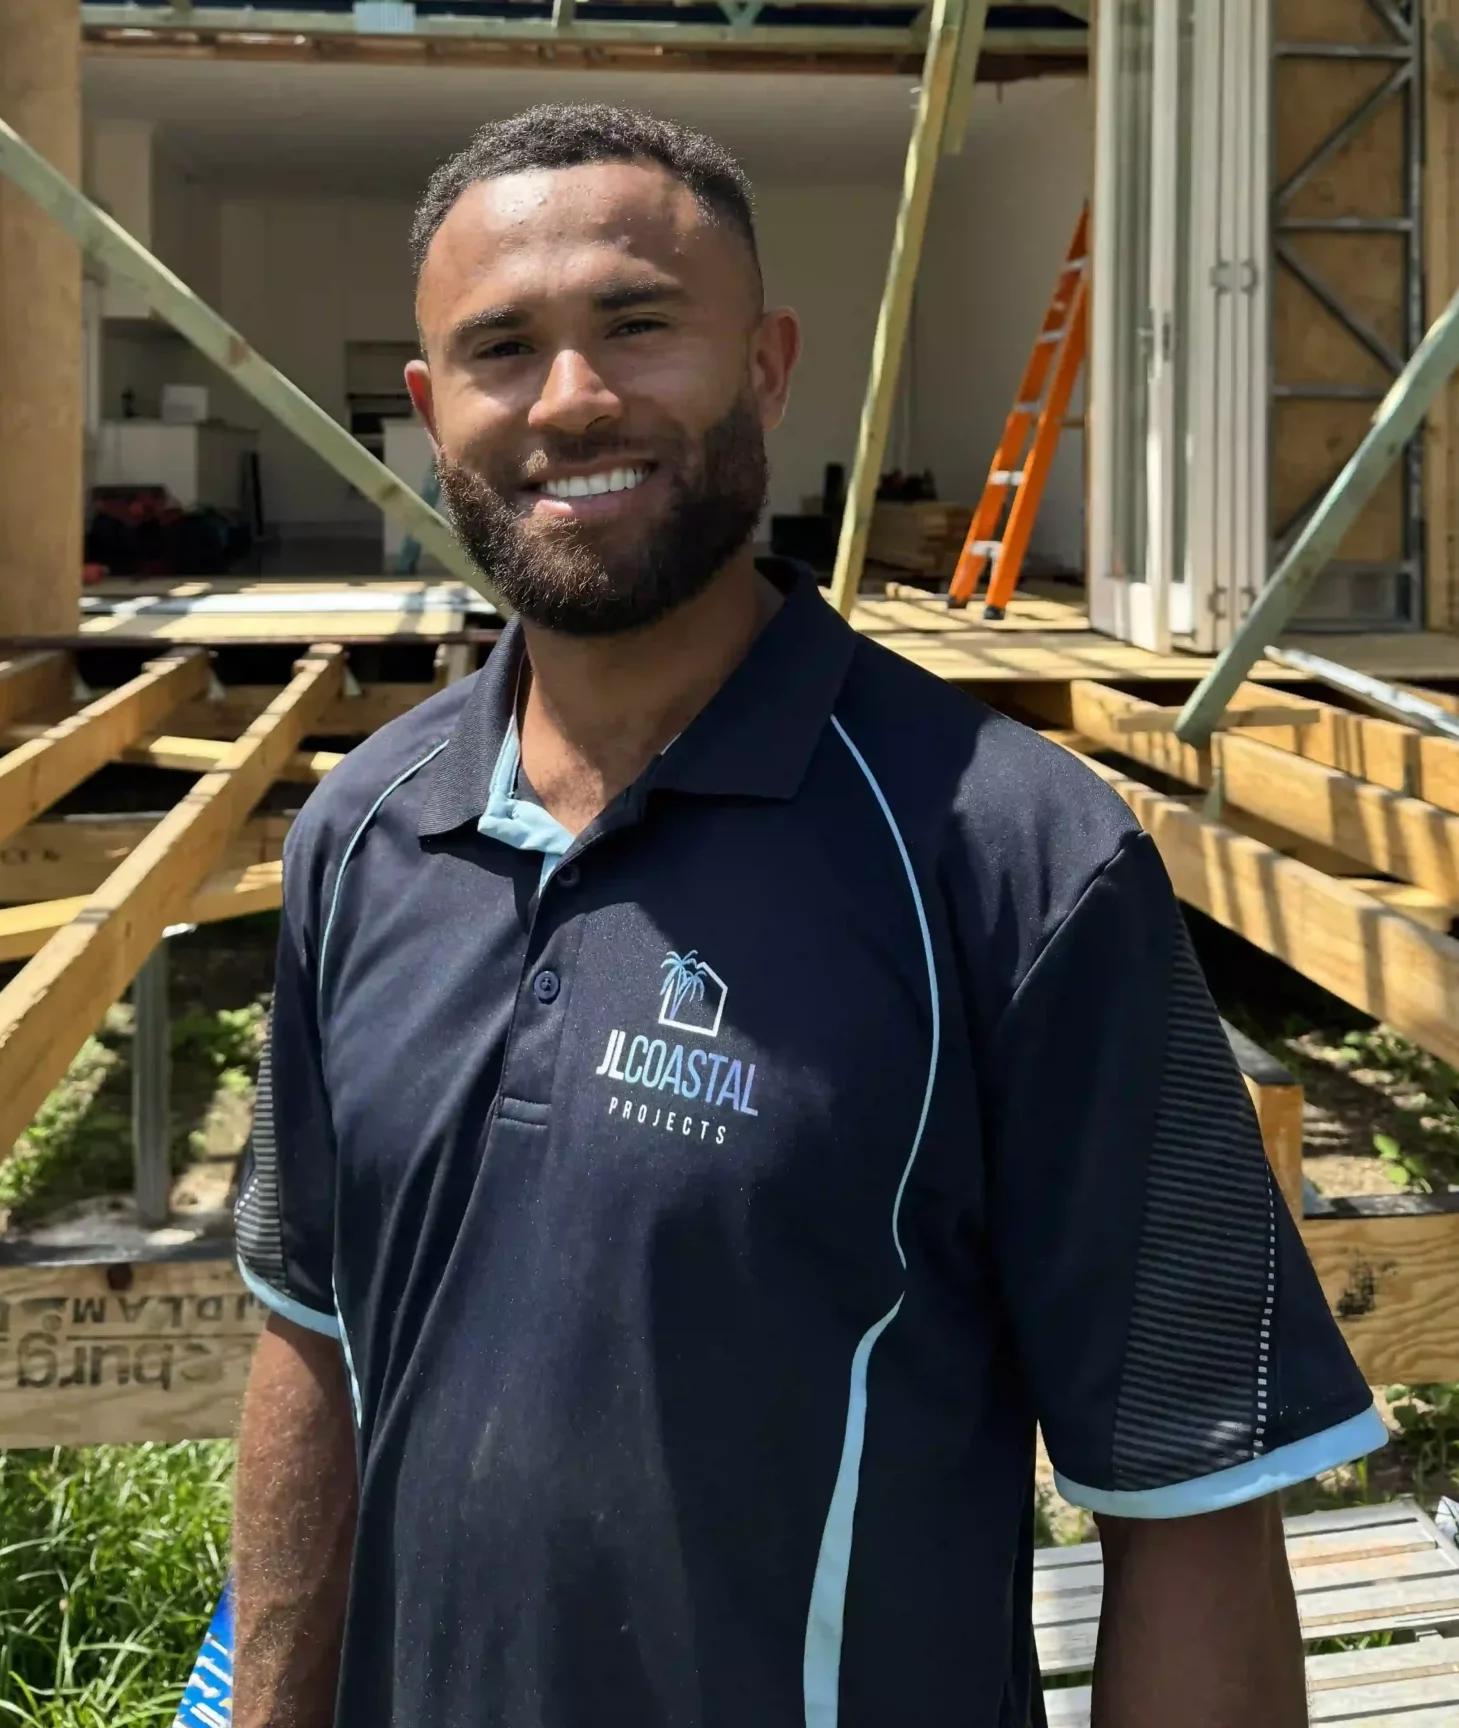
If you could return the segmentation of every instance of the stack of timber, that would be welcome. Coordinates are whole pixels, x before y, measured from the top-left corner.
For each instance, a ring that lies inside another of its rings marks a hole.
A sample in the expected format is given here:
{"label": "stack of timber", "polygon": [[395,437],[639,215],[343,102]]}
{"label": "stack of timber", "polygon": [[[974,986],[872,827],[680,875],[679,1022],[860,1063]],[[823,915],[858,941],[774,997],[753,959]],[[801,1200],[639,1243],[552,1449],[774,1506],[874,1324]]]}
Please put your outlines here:
{"label": "stack of timber", "polygon": [[868,559],[877,564],[939,580],[951,579],[972,519],[972,506],[955,503],[931,502],[902,503],[881,501],[874,508],[867,553]]}

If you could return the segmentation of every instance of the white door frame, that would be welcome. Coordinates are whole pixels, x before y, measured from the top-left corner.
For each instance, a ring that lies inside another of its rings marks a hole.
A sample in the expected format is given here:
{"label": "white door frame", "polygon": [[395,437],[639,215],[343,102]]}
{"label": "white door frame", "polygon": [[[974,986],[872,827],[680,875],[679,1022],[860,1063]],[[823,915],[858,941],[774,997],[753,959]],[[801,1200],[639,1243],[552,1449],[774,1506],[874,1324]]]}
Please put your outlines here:
{"label": "white door frame", "polygon": [[[1145,461],[1147,526],[1144,580],[1116,573],[1113,500],[1123,477],[1114,433],[1116,276],[1119,85],[1119,46],[1115,28],[1100,31],[1096,71],[1096,144],[1090,390],[1089,607],[1094,628],[1160,653],[1176,645],[1207,652],[1222,646],[1267,576],[1270,248],[1268,227],[1270,44],[1269,0],[1196,0],[1189,89],[1181,92],[1180,0],[1153,0],[1150,225],[1149,305],[1154,337],[1148,368]],[[1189,196],[1188,258],[1178,259],[1180,197]],[[1186,367],[1186,424],[1182,438],[1176,411],[1177,371]],[[1175,507],[1178,486],[1186,488],[1184,545],[1177,547]],[[1190,150],[1179,150],[1180,126],[1190,126]]]}

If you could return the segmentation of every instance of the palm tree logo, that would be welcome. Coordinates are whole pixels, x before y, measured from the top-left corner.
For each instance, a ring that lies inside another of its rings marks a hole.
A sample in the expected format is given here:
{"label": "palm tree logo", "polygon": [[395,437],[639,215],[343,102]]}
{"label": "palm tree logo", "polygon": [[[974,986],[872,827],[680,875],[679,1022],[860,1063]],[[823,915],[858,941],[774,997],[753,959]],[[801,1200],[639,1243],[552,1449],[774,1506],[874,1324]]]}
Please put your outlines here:
{"label": "palm tree logo", "polygon": [[[682,954],[671,950],[660,964],[663,977],[659,1023],[713,1038],[718,1033],[727,989],[715,971],[698,957],[696,949]],[[704,1012],[711,1024],[696,1023],[694,1019],[680,1019],[681,1010],[692,1014],[695,1006],[705,1002],[712,986],[714,1009],[705,1008]]]}

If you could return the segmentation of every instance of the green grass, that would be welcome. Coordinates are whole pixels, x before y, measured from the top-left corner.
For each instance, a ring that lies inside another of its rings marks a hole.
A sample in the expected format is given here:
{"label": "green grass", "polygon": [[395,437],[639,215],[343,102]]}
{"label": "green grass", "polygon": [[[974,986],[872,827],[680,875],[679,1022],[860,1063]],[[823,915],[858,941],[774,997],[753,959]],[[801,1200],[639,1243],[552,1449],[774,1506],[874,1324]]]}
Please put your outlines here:
{"label": "green grass", "polygon": [[167,1446],[152,1445],[0,1452],[0,1728],[168,1728],[224,1579],[231,1503],[233,1447],[224,1441]]}
{"label": "green grass", "polygon": [[[103,1193],[129,1191],[132,1181],[130,1008],[114,1007],[96,1035],[88,1039],[61,1082],[53,1089],[8,1161],[0,1163],[0,1209],[14,1226],[22,1226],[66,1203]],[[201,1126],[217,1090],[246,1090],[255,1078],[267,1016],[262,1002],[247,1007],[211,1012],[193,1008],[174,1017],[171,1028],[172,1166],[177,1173],[201,1147]]]}

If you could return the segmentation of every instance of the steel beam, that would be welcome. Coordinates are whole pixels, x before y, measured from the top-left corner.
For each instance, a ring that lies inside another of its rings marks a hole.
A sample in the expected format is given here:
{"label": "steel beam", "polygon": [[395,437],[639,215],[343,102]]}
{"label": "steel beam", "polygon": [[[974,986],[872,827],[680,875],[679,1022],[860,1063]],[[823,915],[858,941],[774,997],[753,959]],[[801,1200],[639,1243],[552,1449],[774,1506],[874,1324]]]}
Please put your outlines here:
{"label": "steel beam", "polygon": [[[763,49],[778,52],[824,50],[871,54],[921,52],[927,37],[916,25],[900,28],[862,25],[857,18],[865,0],[830,0],[844,12],[844,24],[757,24],[758,6],[736,12],[740,22],[706,23],[584,17],[573,0],[555,0],[553,17],[417,15],[411,30],[388,33],[434,44],[481,42],[661,46],[685,49]],[[148,36],[194,41],[201,37],[314,39],[379,38],[351,14],[278,8],[226,9],[214,6],[82,4],[82,25],[89,32],[120,32],[122,39],[140,43]],[[1088,53],[1088,30],[1077,26],[1065,29],[1006,27],[986,30],[981,49],[986,55],[1069,57]]]}
{"label": "steel beam", "polygon": [[168,959],[165,939],[153,950],[136,975],[132,988],[134,1022],[132,1060],[132,1103],[134,1155],[134,1190],[139,1223],[145,1228],[159,1228],[166,1222],[170,1205],[170,1023],[168,999]]}

